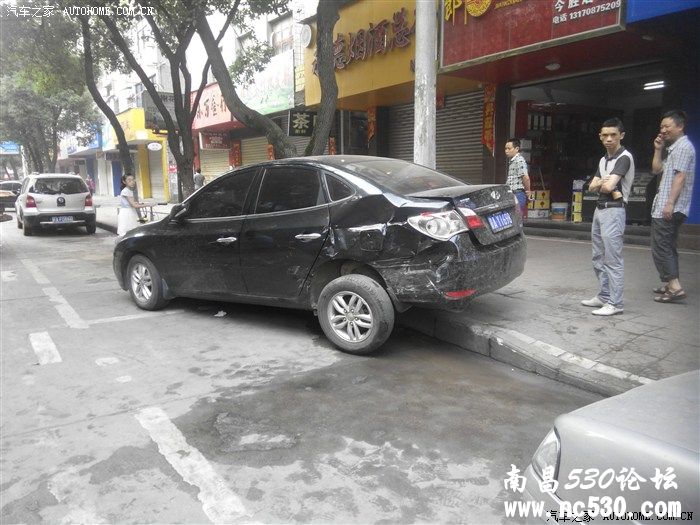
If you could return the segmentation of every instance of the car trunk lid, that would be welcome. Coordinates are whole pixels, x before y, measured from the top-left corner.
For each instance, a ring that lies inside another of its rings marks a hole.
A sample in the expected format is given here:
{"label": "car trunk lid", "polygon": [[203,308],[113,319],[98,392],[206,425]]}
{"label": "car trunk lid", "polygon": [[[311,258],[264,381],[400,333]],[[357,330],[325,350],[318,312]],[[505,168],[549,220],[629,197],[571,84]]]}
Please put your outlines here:
{"label": "car trunk lid", "polygon": [[477,241],[483,245],[490,245],[518,234],[522,232],[522,219],[512,192],[506,185],[490,185],[457,186],[431,190],[411,194],[409,197],[413,198],[450,201],[465,218],[473,213],[481,219],[484,226],[470,229]]}

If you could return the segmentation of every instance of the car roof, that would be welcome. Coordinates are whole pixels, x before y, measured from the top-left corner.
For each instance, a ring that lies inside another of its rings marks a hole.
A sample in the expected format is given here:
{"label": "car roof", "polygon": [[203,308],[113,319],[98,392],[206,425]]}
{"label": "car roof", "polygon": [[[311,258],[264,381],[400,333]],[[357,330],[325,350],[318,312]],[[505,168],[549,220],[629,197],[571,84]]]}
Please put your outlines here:
{"label": "car roof", "polygon": [[567,419],[594,421],[601,423],[608,428],[616,428],[641,434],[663,442],[697,452],[699,451],[698,428],[700,428],[700,369],[650,383],[581,408],[557,419],[556,427],[560,428],[560,422],[565,425]]}
{"label": "car roof", "polygon": [[82,178],[80,175],[63,173],[42,173],[40,174],[32,174],[31,177],[38,178],[76,178],[82,180]]}

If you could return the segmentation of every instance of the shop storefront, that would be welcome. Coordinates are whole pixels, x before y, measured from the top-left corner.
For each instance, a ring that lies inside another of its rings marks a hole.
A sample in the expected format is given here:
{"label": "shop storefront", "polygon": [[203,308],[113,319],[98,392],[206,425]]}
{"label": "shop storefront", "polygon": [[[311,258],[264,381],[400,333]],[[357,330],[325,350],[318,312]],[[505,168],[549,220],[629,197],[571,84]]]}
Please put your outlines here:
{"label": "shop storefront", "polygon": [[[233,167],[249,165],[271,158],[269,145],[267,139],[256,131],[248,128],[234,118],[226,104],[218,84],[214,83],[207,86],[201,96],[197,113],[193,122],[196,155],[195,166],[200,167],[207,183]],[[249,107],[271,118],[283,129],[287,130],[289,110],[294,106],[293,50],[287,50],[273,57],[267,67],[255,76],[254,81],[240,88],[237,93],[243,102]]]}
{"label": "shop storefront", "polygon": [[[415,51],[415,2],[399,0],[377,2],[369,0],[362,0],[344,5],[334,29],[335,36],[334,55],[336,75],[339,90],[337,127],[334,137],[338,153],[379,155],[413,161],[414,104],[414,79],[413,62]],[[482,148],[478,140],[481,133],[484,108],[484,98],[480,83],[460,78],[445,76],[438,79],[436,104],[437,110],[437,169],[467,181],[482,182]],[[321,96],[319,80],[315,72],[315,20],[311,17],[308,45],[305,56],[305,105],[313,109],[319,104]]]}
{"label": "shop storefront", "polygon": [[[131,152],[137,182],[139,197],[153,199],[159,202],[168,202],[171,197],[168,170],[168,157],[167,138],[164,133],[156,133],[152,130],[146,128],[144,108],[133,108],[116,115],[124,132],[127,143]],[[118,195],[121,188],[121,178],[123,171],[116,146],[117,141],[115,131],[110,127],[109,141],[103,146],[104,152],[105,171],[104,180],[110,184],[114,195]],[[111,171],[111,181],[109,176],[108,171]]]}
{"label": "shop storefront", "polygon": [[[607,117],[621,117],[627,130],[623,143],[635,156],[637,174],[628,211],[628,222],[646,223],[656,185],[650,173],[653,139],[656,135],[661,115],[666,108],[679,107],[687,111],[692,122],[698,119],[697,102],[689,94],[697,85],[697,40],[698,2],[670,0],[663,5],[664,13],[650,12],[648,3],[638,1],[566,0],[484,0],[480,2],[447,2],[442,11],[441,74],[480,80],[495,90],[495,108],[490,125],[485,120],[484,143],[490,140],[494,145],[495,181],[505,182],[506,162],[502,149],[509,136],[523,140],[523,153],[529,163],[532,183],[540,192],[530,216],[582,221],[592,216],[594,196],[583,193],[583,185],[595,172],[598,160],[604,152],[598,137],[600,125]],[[694,64],[687,60],[689,55],[695,56]]]}

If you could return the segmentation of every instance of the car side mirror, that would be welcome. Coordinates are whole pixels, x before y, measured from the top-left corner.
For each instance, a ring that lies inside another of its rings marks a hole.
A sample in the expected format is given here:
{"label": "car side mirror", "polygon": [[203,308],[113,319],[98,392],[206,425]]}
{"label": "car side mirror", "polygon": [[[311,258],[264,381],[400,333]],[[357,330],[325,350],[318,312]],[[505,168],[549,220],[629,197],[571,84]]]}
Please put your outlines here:
{"label": "car side mirror", "polygon": [[175,204],[171,209],[169,216],[171,222],[182,222],[188,211],[187,207],[182,204]]}

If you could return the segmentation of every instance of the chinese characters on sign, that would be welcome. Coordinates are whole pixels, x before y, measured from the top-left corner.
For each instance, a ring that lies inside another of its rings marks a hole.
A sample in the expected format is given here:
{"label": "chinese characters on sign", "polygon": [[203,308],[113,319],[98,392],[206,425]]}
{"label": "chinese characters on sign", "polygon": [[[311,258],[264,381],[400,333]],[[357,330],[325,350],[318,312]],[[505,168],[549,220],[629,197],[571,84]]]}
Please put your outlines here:
{"label": "chinese characters on sign", "polygon": [[[464,24],[467,24],[468,16],[478,17],[483,15],[489,8],[491,6],[492,0],[444,0],[444,17],[446,21],[452,21],[453,26],[454,25],[457,12],[461,7],[464,7]],[[521,0],[514,0],[517,2]],[[499,2],[500,4],[504,2]]]}
{"label": "chinese characters on sign", "polygon": [[483,120],[482,143],[491,153],[493,156],[495,141],[495,132],[494,128],[495,120],[495,96],[496,86],[492,84],[489,84],[484,86],[484,99]]}
{"label": "chinese characters on sign", "polygon": [[[382,55],[395,48],[406,48],[410,43],[410,37],[415,33],[415,23],[411,26],[408,22],[408,14],[406,8],[394,13],[391,22],[385,19],[376,24],[370,23],[368,29],[360,29],[356,33],[338,34],[333,46],[333,52],[334,66],[336,70],[344,69],[354,62],[367,60],[375,55]],[[318,75],[317,57],[313,62],[313,73]]]}
{"label": "chinese characters on sign", "polygon": [[229,155],[229,159],[232,166],[237,167],[242,166],[242,159],[241,140],[233,140],[231,148]]}
{"label": "chinese characters on sign", "polygon": [[601,2],[596,5],[596,0],[553,0],[555,13],[551,21],[555,25],[578,19],[607,11],[619,9],[621,5],[621,0]]}
{"label": "chinese characters on sign", "polygon": [[230,148],[230,141],[228,133],[200,132],[200,148],[206,150],[226,150]]}
{"label": "chinese characters on sign", "polygon": [[288,135],[294,137],[311,137],[313,132],[315,122],[316,114],[315,112],[290,110],[289,117]]}

